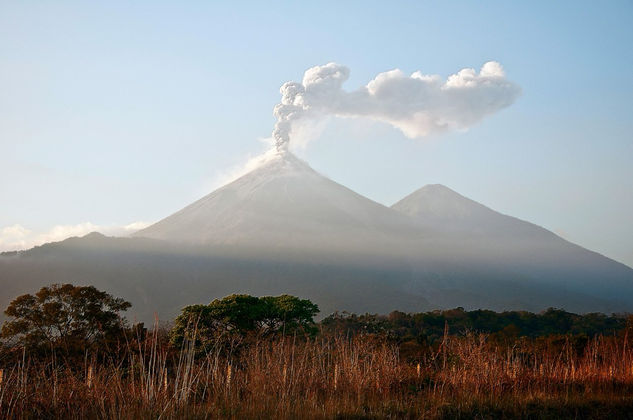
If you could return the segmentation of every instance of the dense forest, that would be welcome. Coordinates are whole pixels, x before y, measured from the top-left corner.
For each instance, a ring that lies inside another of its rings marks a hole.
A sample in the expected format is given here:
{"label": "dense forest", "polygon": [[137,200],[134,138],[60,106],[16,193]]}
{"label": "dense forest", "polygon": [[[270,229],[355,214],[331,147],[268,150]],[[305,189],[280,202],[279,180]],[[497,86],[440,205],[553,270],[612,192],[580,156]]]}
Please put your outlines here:
{"label": "dense forest", "polygon": [[600,313],[576,314],[560,309],[551,308],[538,314],[522,311],[495,312],[488,310],[465,311],[462,307],[449,310],[440,310],[413,314],[394,311],[388,315],[368,314],[360,315],[344,312],[336,312],[321,321],[322,330],[329,332],[341,332],[347,334],[380,334],[400,340],[414,339],[429,344],[437,343],[446,334],[486,333],[493,337],[509,339],[524,337],[534,338],[556,335],[582,335],[590,337],[599,334],[611,334],[624,329],[633,318],[626,314],[617,314],[607,315]]}

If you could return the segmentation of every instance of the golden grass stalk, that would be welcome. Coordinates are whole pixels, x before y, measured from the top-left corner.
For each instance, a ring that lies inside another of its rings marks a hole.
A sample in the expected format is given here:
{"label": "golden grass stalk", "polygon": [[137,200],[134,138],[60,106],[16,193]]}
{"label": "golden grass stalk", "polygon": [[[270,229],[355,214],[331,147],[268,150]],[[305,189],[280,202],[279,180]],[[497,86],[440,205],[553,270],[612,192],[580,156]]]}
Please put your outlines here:
{"label": "golden grass stalk", "polygon": [[88,368],[88,370],[86,382],[87,386],[89,389],[92,388],[93,384],[94,374],[93,365],[91,364]]}
{"label": "golden grass stalk", "polygon": [[[569,342],[557,345],[526,340],[508,346],[490,343],[486,336],[473,334],[464,337],[444,336],[441,348],[422,348],[405,358],[396,344],[369,337],[320,337],[316,339],[295,340],[291,338],[259,339],[235,352],[226,354],[218,345],[201,354],[196,353],[191,342],[176,350],[154,332],[137,345],[131,345],[121,357],[103,360],[94,357],[87,368],[56,364],[52,360],[20,358],[9,368],[3,370],[0,392],[0,418],[32,418],[44,415],[55,418],[95,417],[100,418],[331,418],[335,417],[418,418],[487,417],[482,410],[495,408],[490,417],[539,417],[528,411],[539,404],[561,405],[578,403],[580,408],[569,410],[581,417],[621,418],[624,409],[633,410],[633,348],[621,337],[599,337],[577,350]],[[588,409],[605,410],[599,413],[583,411]]]}

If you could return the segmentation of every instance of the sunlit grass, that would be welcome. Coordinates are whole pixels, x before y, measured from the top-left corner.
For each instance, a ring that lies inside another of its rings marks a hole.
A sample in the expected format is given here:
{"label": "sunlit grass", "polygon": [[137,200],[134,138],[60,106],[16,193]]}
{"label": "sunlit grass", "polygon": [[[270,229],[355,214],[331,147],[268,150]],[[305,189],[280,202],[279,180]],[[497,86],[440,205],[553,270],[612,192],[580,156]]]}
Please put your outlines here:
{"label": "sunlit grass", "polygon": [[475,417],[488,415],[574,417],[620,415],[633,407],[633,350],[627,337],[596,337],[580,352],[569,343],[557,346],[531,341],[518,341],[510,345],[493,345],[484,335],[446,336],[440,345],[403,360],[397,346],[374,336],[300,338],[296,337],[253,340],[227,351],[226,344],[200,353],[187,343],[180,349],[171,348],[161,331],[157,329],[145,338],[126,345],[122,357],[98,358],[85,355],[83,364],[63,362],[53,357],[37,361],[24,352],[3,370],[0,386],[0,418],[53,418],[197,418],[218,417],[241,418],[379,418],[387,416],[402,418],[450,418],[456,416]]}

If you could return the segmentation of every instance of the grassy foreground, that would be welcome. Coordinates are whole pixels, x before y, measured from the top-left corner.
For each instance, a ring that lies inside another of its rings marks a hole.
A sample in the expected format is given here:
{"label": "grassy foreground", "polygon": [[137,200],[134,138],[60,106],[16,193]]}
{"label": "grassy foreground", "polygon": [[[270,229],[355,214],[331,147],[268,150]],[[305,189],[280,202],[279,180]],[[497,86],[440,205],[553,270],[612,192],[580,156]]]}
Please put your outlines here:
{"label": "grassy foreground", "polygon": [[633,349],[627,334],[592,339],[580,349],[569,342],[521,340],[505,345],[494,343],[484,335],[445,336],[439,346],[402,356],[399,346],[375,336],[320,336],[314,339],[282,337],[222,345],[201,353],[186,345],[180,349],[174,349],[159,329],[141,339],[128,343],[124,349],[98,360],[87,353],[81,361],[67,362],[51,357],[35,361],[24,353],[9,367],[3,369],[0,385],[0,418],[315,418],[595,418],[633,418]]}

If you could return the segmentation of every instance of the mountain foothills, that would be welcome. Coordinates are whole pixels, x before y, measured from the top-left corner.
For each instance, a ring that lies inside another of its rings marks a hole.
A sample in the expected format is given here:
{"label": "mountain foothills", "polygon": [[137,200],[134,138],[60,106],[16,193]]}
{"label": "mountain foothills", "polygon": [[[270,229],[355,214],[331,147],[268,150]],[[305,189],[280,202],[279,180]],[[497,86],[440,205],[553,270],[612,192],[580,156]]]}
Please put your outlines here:
{"label": "mountain foothills", "polygon": [[0,258],[0,305],[6,307],[11,298],[57,281],[92,285],[132,301],[132,318],[148,322],[156,313],[162,319],[170,319],[184,306],[235,293],[258,295],[291,294],[317,302],[323,315],[338,310],[385,313],[395,310],[414,312],[453,307],[539,311],[552,306],[576,312],[613,312],[633,310],[633,269],[571,243],[538,226],[494,211],[441,185],[426,185],[389,208],[374,202],[317,173],[309,165],[288,152],[278,152],[256,169],[129,238],[106,237],[97,233],[37,247],[30,250],[3,254]]}

